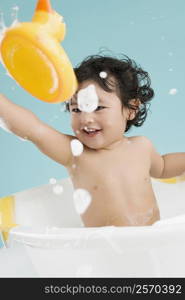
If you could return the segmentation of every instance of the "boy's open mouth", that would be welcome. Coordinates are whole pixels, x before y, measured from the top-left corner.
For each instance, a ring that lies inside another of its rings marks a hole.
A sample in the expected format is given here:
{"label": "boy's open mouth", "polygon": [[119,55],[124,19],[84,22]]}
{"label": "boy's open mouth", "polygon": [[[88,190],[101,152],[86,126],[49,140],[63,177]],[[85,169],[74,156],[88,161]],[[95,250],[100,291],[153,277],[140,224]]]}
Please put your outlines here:
{"label": "boy's open mouth", "polygon": [[90,137],[92,137],[98,134],[102,129],[89,128],[85,127],[82,129],[84,133]]}

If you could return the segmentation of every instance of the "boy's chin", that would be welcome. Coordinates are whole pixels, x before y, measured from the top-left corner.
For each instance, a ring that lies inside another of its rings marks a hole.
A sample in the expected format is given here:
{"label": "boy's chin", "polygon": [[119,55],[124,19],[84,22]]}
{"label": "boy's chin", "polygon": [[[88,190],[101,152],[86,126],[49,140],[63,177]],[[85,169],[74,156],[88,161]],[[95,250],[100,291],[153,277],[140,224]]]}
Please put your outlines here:
{"label": "boy's chin", "polygon": [[91,142],[84,141],[83,139],[80,139],[80,137],[76,136],[76,139],[77,137],[79,141],[85,146],[90,149],[97,150],[99,150],[103,148],[103,145],[99,143],[91,141]]}

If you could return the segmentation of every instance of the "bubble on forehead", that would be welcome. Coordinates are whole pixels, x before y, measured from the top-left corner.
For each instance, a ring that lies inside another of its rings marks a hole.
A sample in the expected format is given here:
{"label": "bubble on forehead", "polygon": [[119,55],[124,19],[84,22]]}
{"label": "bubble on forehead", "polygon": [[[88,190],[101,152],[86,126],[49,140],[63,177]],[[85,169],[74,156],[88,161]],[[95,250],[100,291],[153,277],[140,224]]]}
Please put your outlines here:
{"label": "bubble on forehead", "polygon": [[91,196],[89,192],[87,190],[83,189],[76,189],[73,194],[73,199],[75,208],[78,214],[83,214],[86,210],[87,209],[91,202]]}
{"label": "bubble on forehead", "polygon": [[71,144],[71,150],[73,155],[76,156],[80,156],[82,154],[83,150],[83,144],[77,139],[73,139],[70,144]]}
{"label": "bubble on forehead", "polygon": [[77,95],[77,99],[78,107],[81,111],[88,112],[92,112],[97,109],[98,103],[98,95],[97,95],[95,86],[92,83],[85,88],[80,90]]}

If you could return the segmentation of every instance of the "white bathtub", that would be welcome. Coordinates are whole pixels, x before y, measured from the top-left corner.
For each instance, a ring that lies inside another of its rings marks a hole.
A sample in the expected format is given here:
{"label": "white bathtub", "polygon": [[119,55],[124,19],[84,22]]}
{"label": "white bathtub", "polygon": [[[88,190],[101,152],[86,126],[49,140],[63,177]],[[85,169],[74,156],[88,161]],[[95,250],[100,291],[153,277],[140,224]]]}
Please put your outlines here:
{"label": "white bathtub", "polygon": [[9,241],[6,248],[0,249],[0,277],[185,277],[185,182],[173,184],[167,184],[152,180],[153,185],[159,204],[162,220],[152,226],[142,227],[116,227],[84,228],[82,223],[74,208],[72,198],[72,185],[69,179],[65,179],[59,182],[64,187],[64,191],[62,195],[55,195],[52,191],[52,185],[46,185],[19,193],[15,195],[15,204],[16,223],[21,224],[10,231]]}

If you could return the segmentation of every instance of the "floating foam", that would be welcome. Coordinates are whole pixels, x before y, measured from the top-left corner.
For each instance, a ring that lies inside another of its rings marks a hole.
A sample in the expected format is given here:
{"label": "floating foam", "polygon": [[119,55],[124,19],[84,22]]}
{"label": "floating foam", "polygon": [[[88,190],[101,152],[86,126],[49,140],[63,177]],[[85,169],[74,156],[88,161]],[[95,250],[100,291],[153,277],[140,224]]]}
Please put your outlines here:
{"label": "floating foam", "polygon": [[50,178],[49,183],[52,184],[56,184],[57,180],[54,178]]}
{"label": "floating foam", "polygon": [[176,88],[173,88],[169,90],[169,95],[176,95],[178,91],[177,90]]}
{"label": "floating foam", "polygon": [[103,71],[99,73],[99,76],[104,79],[107,78],[108,74],[105,72]]}
{"label": "floating foam", "polygon": [[63,193],[63,189],[62,185],[57,185],[53,187],[53,192],[58,195],[62,194]]}

